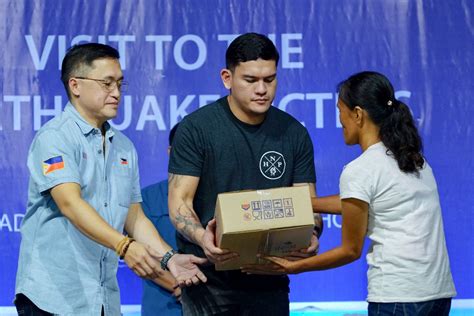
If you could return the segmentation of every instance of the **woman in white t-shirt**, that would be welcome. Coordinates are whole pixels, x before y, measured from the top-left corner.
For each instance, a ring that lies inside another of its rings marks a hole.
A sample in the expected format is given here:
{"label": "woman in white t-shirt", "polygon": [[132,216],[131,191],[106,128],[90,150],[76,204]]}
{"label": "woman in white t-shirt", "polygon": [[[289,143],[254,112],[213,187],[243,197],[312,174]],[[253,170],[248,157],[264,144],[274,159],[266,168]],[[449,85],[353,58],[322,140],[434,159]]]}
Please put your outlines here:
{"label": "woman in white t-shirt", "polygon": [[[342,244],[338,247],[316,256],[297,261],[274,257],[265,257],[275,264],[272,273],[296,273],[334,268],[356,260],[361,256],[365,235],[372,241],[367,255],[368,269],[368,289],[369,315],[449,315],[451,299],[456,293],[451,274],[444,233],[437,187],[431,168],[422,155],[422,142],[408,107],[394,97],[394,88],[386,77],[376,72],[360,72],[339,83],[339,96],[338,105],[345,143],[349,145],[359,145],[364,152],[344,168],[340,178],[340,195],[313,199],[314,211],[342,212]],[[255,273],[266,273],[254,267],[243,270]]]}

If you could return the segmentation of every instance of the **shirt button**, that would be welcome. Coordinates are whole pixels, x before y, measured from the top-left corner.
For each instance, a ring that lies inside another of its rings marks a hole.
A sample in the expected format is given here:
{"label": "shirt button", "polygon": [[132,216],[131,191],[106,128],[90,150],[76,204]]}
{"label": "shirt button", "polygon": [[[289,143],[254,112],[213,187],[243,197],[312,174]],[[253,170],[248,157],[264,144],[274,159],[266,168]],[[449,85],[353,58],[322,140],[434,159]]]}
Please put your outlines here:
{"label": "shirt button", "polygon": [[102,150],[100,148],[98,151],[98,154],[102,154]]}
{"label": "shirt button", "polygon": [[104,207],[107,207],[108,205],[108,203],[106,201],[104,204]]}

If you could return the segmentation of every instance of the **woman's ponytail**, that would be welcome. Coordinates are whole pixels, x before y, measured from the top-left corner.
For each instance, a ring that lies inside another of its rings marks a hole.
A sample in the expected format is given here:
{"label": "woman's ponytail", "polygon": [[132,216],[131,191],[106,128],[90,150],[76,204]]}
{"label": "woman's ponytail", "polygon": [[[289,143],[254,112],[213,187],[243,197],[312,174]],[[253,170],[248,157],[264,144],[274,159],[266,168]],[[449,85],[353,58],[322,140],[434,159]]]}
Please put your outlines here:
{"label": "woman's ponytail", "polygon": [[422,141],[419,135],[409,108],[403,103],[395,99],[393,86],[385,76],[376,72],[361,72],[353,75],[338,85],[339,97],[352,111],[357,106],[361,107],[367,112],[371,119],[380,129],[380,136],[381,140],[388,149],[388,154],[393,155],[402,171],[409,173],[417,173],[423,167],[424,161],[422,153]]}
{"label": "woman's ponytail", "polygon": [[397,100],[393,100],[391,112],[387,117],[380,122],[380,136],[381,140],[396,160],[400,169],[405,172],[410,173],[417,173],[424,163],[424,159],[422,155],[422,141],[419,135],[409,108],[403,103]]}

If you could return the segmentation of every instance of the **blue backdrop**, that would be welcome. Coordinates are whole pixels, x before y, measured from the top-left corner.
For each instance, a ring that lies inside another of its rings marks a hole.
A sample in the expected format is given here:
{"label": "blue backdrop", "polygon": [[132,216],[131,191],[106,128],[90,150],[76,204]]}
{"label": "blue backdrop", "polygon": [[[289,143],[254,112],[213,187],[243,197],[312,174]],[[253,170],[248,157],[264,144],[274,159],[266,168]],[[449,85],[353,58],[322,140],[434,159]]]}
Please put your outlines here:
{"label": "blue backdrop", "polygon": [[[2,42],[0,72],[0,305],[12,305],[20,234],[19,227],[25,211],[28,176],[26,157],[29,145],[36,131],[63,108],[67,101],[60,79],[60,64],[67,48],[76,43],[94,41],[110,44],[120,50],[125,77],[131,86],[123,98],[121,114],[112,122],[135,142],[140,157],[141,185],[145,186],[165,178],[167,166],[167,137],[169,129],[187,114],[227,93],[220,81],[219,72],[224,66],[224,54],[229,43],[237,34],[253,31],[269,35],[281,53],[278,91],[274,104],[295,116],[307,127],[314,143],[318,194],[323,195],[337,193],[339,175],[344,165],[359,154],[359,148],[349,148],[344,145],[337,117],[335,85],[355,71],[373,70],[385,73],[392,81],[399,97],[411,107],[424,141],[425,153],[433,168],[438,181],[452,271],[460,299],[474,298],[473,205],[473,152],[474,140],[472,119],[474,114],[473,16],[474,2],[467,0],[450,1],[306,0],[282,1],[277,0],[189,1],[154,0],[128,1],[91,1],[1,0],[0,13]],[[328,271],[309,273],[292,277],[291,298],[292,302],[364,300],[366,295],[365,258],[348,266]],[[140,303],[141,283],[125,266],[119,269],[123,304]],[[324,216],[326,229],[321,241],[323,251],[340,243],[340,216]]]}

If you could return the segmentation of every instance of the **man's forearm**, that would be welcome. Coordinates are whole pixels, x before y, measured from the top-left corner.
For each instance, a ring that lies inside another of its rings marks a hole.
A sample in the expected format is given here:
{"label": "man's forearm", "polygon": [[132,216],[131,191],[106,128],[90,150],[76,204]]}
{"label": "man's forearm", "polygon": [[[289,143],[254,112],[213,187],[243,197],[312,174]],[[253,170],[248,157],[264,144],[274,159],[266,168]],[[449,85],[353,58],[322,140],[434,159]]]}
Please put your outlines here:
{"label": "man's forearm", "polygon": [[159,253],[160,256],[164,256],[163,255],[172,248],[164,241],[155,227],[151,222],[145,215],[139,203],[135,203],[130,206],[129,213],[125,225],[125,229],[129,235],[138,241],[149,246]]}
{"label": "man's forearm", "polygon": [[187,239],[195,244],[200,245],[203,236],[205,231],[197,216],[193,210],[183,202],[183,203],[176,207],[172,215],[171,219],[177,231]]}
{"label": "man's forearm", "polygon": [[200,246],[205,230],[202,226],[199,218],[193,208],[193,201],[195,192],[199,182],[199,177],[194,177],[170,173],[168,174],[169,190],[169,199],[168,201],[170,218],[177,231],[188,240]]}
{"label": "man's forearm", "polygon": [[153,282],[159,286],[165,289],[171,293],[174,291],[175,287],[176,281],[172,275],[169,271],[163,271],[163,273],[159,275],[159,277],[152,279]]}
{"label": "man's forearm", "polygon": [[96,242],[113,250],[124,236],[107,223],[88,202],[82,199],[79,185],[75,183],[64,183],[54,187],[51,191],[51,195],[63,215],[67,217],[72,224],[85,235]]}

